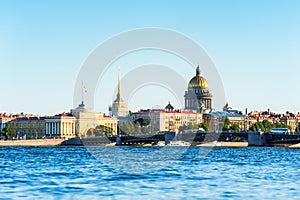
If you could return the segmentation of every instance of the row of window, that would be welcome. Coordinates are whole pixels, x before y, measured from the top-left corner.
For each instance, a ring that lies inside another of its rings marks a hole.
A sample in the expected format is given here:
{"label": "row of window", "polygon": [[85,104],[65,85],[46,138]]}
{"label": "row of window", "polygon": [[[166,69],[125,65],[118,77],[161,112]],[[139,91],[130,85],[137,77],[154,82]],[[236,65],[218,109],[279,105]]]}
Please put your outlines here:
{"label": "row of window", "polygon": [[15,131],[18,135],[18,133],[28,134],[32,133],[31,134],[41,133],[45,133],[45,129],[15,129]]}
{"label": "row of window", "polygon": [[166,116],[165,119],[173,119],[173,118],[177,120],[184,119],[197,119],[197,117],[185,116],[174,116],[176,117],[172,116]]}

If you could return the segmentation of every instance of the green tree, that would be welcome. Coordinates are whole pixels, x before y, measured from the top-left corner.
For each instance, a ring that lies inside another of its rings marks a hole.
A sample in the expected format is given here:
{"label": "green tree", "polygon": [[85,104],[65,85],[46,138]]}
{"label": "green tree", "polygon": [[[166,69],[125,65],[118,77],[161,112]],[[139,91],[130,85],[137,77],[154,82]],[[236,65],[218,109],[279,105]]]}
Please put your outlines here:
{"label": "green tree", "polygon": [[152,133],[152,122],[150,118],[146,119],[142,118],[137,118],[139,119],[134,120],[135,133],[139,134],[141,133],[145,134]]}
{"label": "green tree", "polygon": [[113,133],[113,129],[109,127],[102,125],[98,125],[95,129],[91,129],[89,130],[92,135],[96,136],[111,135]]}
{"label": "green tree", "polygon": [[249,130],[253,131],[257,131],[256,128],[255,124],[252,124],[249,128]]}
{"label": "green tree", "polygon": [[190,122],[187,126],[187,129],[198,129],[199,127],[199,125],[191,123]]}
{"label": "green tree", "polygon": [[266,130],[262,122],[257,122],[253,124],[252,124],[250,128],[250,130],[255,131],[262,130],[260,131],[265,131]]}
{"label": "green tree", "polygon": [[132,133],[132,127],[130,122],[120,122],[119,125],[119,133],[122,135],[124,135]]}
{"label": "green tree", "polygon": [[228,117],[225,117],[223,128],[223,131],[228,131],[230,128],[230,121]]}
{"label": "green tree", "polygon": [[256,125],[257,130],[259,130],[259,129],[264,132],[265,132],[265,128],[262,122],[257,122]]}
{"label": "green tree", "polygon": [[150,133],[153,134],[155,133],[155,126],[152,122],[150,125]]}
{"label": "green tree", "polygon": [[5,140],[9,139],[8,138],[6,134],[2,131],[0,129],[0,134],[1,138],[0,139],[2,139],[2,136],[5,137]]}
{"label": "green tree", "polygon": [[136,133],[136,126],[134,122],[129,122],[128,125],[129,129],[127,134],[132,134]]}
{"label": "green tree", "polygon": [[119,128],[120,132],[118,132],[122,135],[125,135],[136,134],[137,126],[134,122],[130,121],[126,122],[122,122],[119,124]]}
{"label": "green tree", "polygon": [[267,120],[263,120],[262,123],[265,129],[265,131],[269,131],[276,126],[271,122]]}
{"label": "green tree", "polygon": [[154,133],[155,129],[155,128],[152,121],[148,121],[148,123],[144,125],[142,125],[142,130],[143,134],[149,134]]}
{"label": "green tree", "polygon": [[205,122],[203,122],[199,124],[199,128],[202,128],[206,131],[208,131],[209,127],[207,123]]}
{"label": "green tree", "polygon": [[239,131],[240,129],[238,124],[233,124],[230,128],[230,129],[235,131]]}
{"label": "green tree", "polygon": [[135,124],[135,133],[137,134],[141,134],[142,133],[142,129],[140,123],[137,121]]}
{"label": "green tree", "polygon": [[286,124],[282,124],[282,123],[277,122],[275,123],[274,123],[272,128],[289,128],[287,129],[292,130],[292,127]]}
{"label": "green tree", "polygon": [[6,139],[11,139],[14,135],[15,137],[15,131],[11,128],[5,127],[2,129],[2,133]]}
{"label": "green tree", "polygon": [[91,128],[87,131],[86,136],[94,136],[94,132],[95,134],[94,130],[96,129],[93,128]]}
{"label": "green tree", "polygon": [[288,125],[277,122],[273,123],[266,120],[261,121],[263,122],[256,122],[256,123],[251,125],[250,130],[255,131],[262,130],[260,131],[266,132],[271,131],[272,128],[287,128],[291,130],[292,130],[292,127]]}

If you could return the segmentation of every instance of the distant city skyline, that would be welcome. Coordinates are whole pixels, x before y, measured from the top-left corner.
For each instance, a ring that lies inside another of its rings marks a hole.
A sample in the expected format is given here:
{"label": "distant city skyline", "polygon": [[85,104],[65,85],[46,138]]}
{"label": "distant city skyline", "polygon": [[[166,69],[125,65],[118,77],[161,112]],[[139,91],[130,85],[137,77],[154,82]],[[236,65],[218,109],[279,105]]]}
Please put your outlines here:
{"label": "distant city skyline", "polygon": [[[138,28],[149,27],[159,27],[177,31],[191,38],[204,48],[215,64],[223,81],[226,99],[232,107],[244,111],[246,107],[250,111],[255,110],[264,111],[269,108],[274,112],[300,112],[300,96],[297,92],[300,69],[300,29],[299,25],[300,17],[300,2],[295,0],[283,1],[272,0],[266,1],[191,1],[185,2],[161,1],[142,2],[138,1],[122,2],[101,2],[93,1],[82,3],[78,1],[30,1],[1,1],[0,6],[0,20],[2,27],[0,33],[0,52],[1,86],[0,112],[13,113],[34,113],[44,115],[50,115],[69,111],[73,106],[74,85],[81,66],[90,53],[101,43],[111,37],[122,32]],[[113,63],[99,83],[95,95],[95,105],[94,110],[108,113],[108,107],[116,97],[118,66],[121,70],[121,78],[138,66],[151,63],[158,63],[171,67],[185,78],[187,83],[193,77],[196,66],[192,66],[175,56],[164,52],[146,50],[139,52],[135,52],[120,58]],[[169,91],[156,85],[142,87],[132,95],[127,105],[132,111],[159,106],[164,107],[170,101],[175,108],[182,108],[178,99]],[[182,99],[185,91],[182,91]]]}

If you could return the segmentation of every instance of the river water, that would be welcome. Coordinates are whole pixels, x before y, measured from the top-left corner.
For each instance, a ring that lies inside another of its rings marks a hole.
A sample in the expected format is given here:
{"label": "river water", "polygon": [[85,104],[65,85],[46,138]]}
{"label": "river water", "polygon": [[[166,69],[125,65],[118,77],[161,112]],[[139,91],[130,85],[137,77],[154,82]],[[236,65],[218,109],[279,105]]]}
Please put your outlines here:
{"label": "river water", "polygon": [[100,146],[98,147],[0,147],[0,186],[0,199],[300,199],[300,149],[294,149],[269,147],[265,148],[245,147],[239,148],[217,147],[213,148],[199,147],[108,147]]}

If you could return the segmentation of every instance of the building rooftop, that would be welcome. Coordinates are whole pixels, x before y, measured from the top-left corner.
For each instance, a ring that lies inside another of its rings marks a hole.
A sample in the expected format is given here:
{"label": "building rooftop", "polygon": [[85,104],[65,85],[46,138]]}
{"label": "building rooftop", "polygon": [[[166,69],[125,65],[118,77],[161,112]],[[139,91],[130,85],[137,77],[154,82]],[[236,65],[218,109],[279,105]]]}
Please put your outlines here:
{"label": "building rooftop", "polygon": [[245,116],[241,113],[237,113],[223,112],[219,111],[221,112],[212,112],[207,114],[209,115],[223,117],[241,117]]}
{"label": "building rooftop", "polygon": [[18,117],[14,120],[18,121],[22,121],[37,120],[43,120],[47,117],[41,117],[35,116],[37,117]]}
{"label": "building rooftop", "polygon": [[148,113],[152,112],[153,114],[153,112],[166,113],[189,113],[193,114],[198,112],[194,111],[185,110],[177,109],[171,110],[165,109],[142,109],[137,112],[135,113]]}

